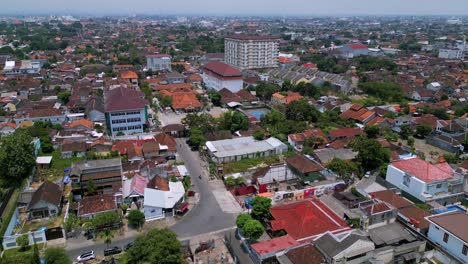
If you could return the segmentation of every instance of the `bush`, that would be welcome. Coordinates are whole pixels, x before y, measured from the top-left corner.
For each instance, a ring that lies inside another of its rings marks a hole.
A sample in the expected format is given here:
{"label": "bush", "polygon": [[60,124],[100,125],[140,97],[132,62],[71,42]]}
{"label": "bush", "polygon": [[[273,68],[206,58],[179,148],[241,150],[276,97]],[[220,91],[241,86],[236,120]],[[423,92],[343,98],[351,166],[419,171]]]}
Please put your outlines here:
{"label": "bush", "polygon": [[29,245],[29,239],[27,233],[16,238],[16,242],[19,247],[20,247],[20,251],[22,251],[26,250]]}
{"label": "bush", "polygon": [[239,229],[242,229],[244,227],[245,223],[252,219],[252,218],[249,214],[243,213],[241,214],[239,214],[236,219],[236,224]]}
{"label": "bush", "polygon": [[66,251],[64,248],[54,247],[50,247],[45,250],[44,259],[46,264],[70,264],[72,263],[68,256]]}
{"label": "bush", "polygon": [[258,220],[252,219],[247,221],[246,221],[243,227],[243,234],[247,237],[253,240],[256,240],[260,238],[264,232],[265,230],[263,226]]}
{"label": "bush", "polygon": [[144,213],[138,210],[131,210],[127,218],[130,225],[134,227],[139,227],[144,223],[145,217]]}
{"label": "bush", "polygon": [[116,212],[104,212],[106,213],[102,213],[95,216],[91,221],[92,226],[95,228],[106,226],[109,226],[120,223],[121,222],[121,218],[119,214]]}

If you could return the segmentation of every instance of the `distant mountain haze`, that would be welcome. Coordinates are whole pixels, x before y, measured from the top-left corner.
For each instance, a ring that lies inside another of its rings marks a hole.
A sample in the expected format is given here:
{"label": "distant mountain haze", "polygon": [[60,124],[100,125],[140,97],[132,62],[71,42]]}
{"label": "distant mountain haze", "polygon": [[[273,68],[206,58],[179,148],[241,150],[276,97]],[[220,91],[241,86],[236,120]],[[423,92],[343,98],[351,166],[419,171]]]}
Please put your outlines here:
{"label": "distant mountain haze", "polygon": [[17,1],[0,1],[0,14],[93,14],[97,15],[118,14],[142,14],[159,15],[182,14],[233,15],[334,15],[468,15],[468,0],[328,0],[324,1],[312,0],[292,0],[288,1],[274,0],[237,0],[233,1],[207,0],[185,0],[173,1],[151,0],[81,0],[75,1],[53,0],[21,0]]}

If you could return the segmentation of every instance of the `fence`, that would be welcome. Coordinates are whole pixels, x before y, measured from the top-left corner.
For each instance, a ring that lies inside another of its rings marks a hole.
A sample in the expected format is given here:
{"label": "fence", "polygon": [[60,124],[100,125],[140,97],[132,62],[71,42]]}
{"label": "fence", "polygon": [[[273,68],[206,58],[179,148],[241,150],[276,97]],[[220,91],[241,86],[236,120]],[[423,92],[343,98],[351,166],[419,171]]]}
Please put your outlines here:
{"label": "fence", "polygon": [[[9,189],[3,196],[1,200],[2,200],[1,204],[0,205],[0,219],[3,214],[6,207],[14,191],[14,189]],[[0,222],[1,224],[1,220]]]}

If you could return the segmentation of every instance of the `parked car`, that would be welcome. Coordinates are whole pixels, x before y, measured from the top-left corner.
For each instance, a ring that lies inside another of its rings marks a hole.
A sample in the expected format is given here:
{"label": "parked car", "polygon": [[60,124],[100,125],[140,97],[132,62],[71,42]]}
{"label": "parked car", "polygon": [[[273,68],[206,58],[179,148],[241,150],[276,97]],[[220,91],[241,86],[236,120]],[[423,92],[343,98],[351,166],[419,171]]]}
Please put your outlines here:
{"label": "parked car", "polygon": [[122,252],[122,249],[120,247],[114,246],[115,247],[108,248],[104,250],[104,256],[108,256],[118,254]]}
{"label": "parked car", "polygon": [[114,258],[113,257],[109,260],[103,260],[99,263],[102,264],[115,264],[116,263]]}
{"label": "parked car", "polygon": [[127,244],[124,246],[124,251],[127,251],[128,250],[133,246],[134,242],[131,242]]}
{"label": "parked car", "polygon": [[92,260],[96,258],[94,251],[88,251],[90,252],[86,252],[77,257],[77,261],[80,262]]}
{"label": "parked car", "polygon": [[166,160],[175,160],[176,158],[176,156],[174,155],[168,155],[167,157],[166,155]]}

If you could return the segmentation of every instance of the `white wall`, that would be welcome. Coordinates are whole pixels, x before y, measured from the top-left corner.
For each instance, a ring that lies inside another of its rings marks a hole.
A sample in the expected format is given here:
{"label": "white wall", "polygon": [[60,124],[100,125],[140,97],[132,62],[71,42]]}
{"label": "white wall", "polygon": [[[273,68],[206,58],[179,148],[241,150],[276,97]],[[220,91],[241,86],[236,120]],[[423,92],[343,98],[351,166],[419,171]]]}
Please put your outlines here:
{"label": "white wall", "polygon": [[213,89],[217,91],[222,90],[220,89],[226,88],[232,92],[235,93],[239,91],[243,88],[243,81],[242,79],[234,80],[223,80],[215,78],[215,77],[205,73],[202,76],[203,80],[205,84],[209,89]]}
{"label": "white wall", "polygon": [[[142,133],[143,131],[143,126],[146,121],[145,117],[145,113],[144,109],[140,109],[142,110],[127,111],[117,112],[120,113],[124,113],[124,115],[113,116],[111,112],[109,115],[109,119],[110,129],[112,133],[112,135],[116,135],[120,131],[126,134],[138,133]],[[128,122],[127,120],[131,118],[140,118],[140,120],[138,121]],[[115,120],[125,120],[125,122],[121,123],[111,123]],[[114,128],[126,128],[125,130],[115,131],[114,132]],[[136,126],[141,126],[141,128],[137,129],[134,128]],[[133,112],[139,112],[134,114],[133,113]]]}
{"label": "white wall", "polygon": [[266,173],[264,177],[259,177],[257,181],[261,184],[268,184],[273,183],[273,179],[274,179],[278,182],[280,182],[288,180],[294,179],[297,177],[290,170],[286,164],[279,166],[270,167],[270,170]]}
{"label": "white wall", "polygon": [[[468,255],[464,255],[462,254],[462,250],[464,243],[460,240],[449,233],[449,237],[447,242],[444,242],[443,239],[445,231],[441,228],[437,229],[435,225],[431,223],[429,228],[428,235],[429,239],[438,244],[445,249],[451,253],[459,258],[464,260],[465,263],[468,263]],[[468,245],[468,243],[465,244]]]}
{"label": "white wall", "polygon": [[415,177],[412,176],[409,183],[409,186],[403,185],[404,174],[406,173],[391,165],[388,165],[387,170],[386,181],[394,185],[398,188],[410,194],[416,198],[424,202],[426,198],[422,194],[426,188],[425,183]]}
{"label": "white wall", "polygon": [[160,219],[165,217],[163,210],[163,209],[158,207],[144,206],[144,212],[146,221],[150,221]]}

